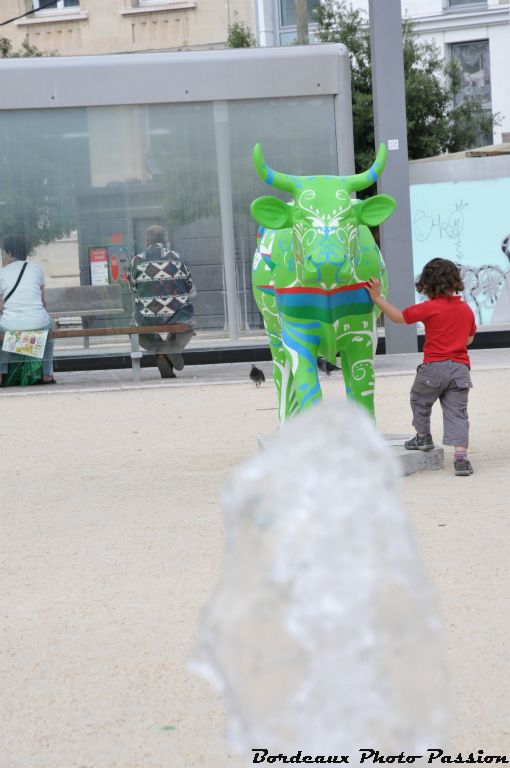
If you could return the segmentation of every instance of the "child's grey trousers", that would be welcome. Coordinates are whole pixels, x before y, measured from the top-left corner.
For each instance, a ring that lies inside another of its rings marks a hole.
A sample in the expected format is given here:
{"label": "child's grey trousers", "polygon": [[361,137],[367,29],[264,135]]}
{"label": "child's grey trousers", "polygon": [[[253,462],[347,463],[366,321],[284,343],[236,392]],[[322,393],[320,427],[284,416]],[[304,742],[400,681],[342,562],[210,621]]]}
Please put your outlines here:
{"label": "child's grey trousers", "polygon": [[443,414],[443,444],[468,448],[469,438],[469,424],[467,408],[469,391],[472,385],[469,369],[467,365],[448,360],[444,361],[427,363],[418,366],[416,377],[411,390],[410,399],[413,416],[413,425],[419,434],[430,434],[430,417],[432,407],[435,401],[439,399]]}

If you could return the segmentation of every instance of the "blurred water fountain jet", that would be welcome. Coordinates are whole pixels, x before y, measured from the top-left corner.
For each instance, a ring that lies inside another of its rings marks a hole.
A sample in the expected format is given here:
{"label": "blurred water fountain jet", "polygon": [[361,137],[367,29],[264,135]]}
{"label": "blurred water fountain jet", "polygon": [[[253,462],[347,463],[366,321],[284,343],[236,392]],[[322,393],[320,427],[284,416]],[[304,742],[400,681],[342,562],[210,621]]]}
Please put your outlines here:
{"label": "blurred water fountain jet", "polygon": [[446,691],[439,622],[434,600],[398,489],[398,467],[368,417],[355,405],[338,403],[319,406],[288,422],[262,452],[236,469],[223,494],[226,529],[226,552],[220,583],[204,616],[200,650],[193,666],[217,685],[225,697],[228,714],[228,737],[233,748],[252,756],[252,748],[267,748],[271,754],[347,755],[356,766],[360,748],[376,747],[384,754],[424,754],[427,748],[443,744],[446,730]]}

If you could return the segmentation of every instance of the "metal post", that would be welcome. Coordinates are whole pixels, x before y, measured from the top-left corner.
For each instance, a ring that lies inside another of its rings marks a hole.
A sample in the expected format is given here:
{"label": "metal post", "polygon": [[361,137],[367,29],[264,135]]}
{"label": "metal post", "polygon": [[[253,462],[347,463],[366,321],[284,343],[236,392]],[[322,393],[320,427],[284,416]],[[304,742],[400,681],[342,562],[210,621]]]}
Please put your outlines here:
{"label": "metal post", "polygon": [[338,58],[339,77],[338,81],[342,90],[334,97],[334,109],[336,132],[336,141],[338,172],[339,176],[347,176],[355,173],[352,110],[351,77],[349,57],[341,55],[339,51]]}
{"label": "metal post", "polygon": [[226,101],[217,101],[213,105],[219,199],[222,236],[227,311],[227,322],[229,334],[232,340],[238,340],[240,327],[239,320],[235,254],[234,223],[233,217],[229,127],[228,120],[228,106]]}
{"label": "metal post", "polygon": [[137,383],[141,383],[141,358],[143,353],[140,351],[139,344],[139,335],[134,333],[130,335],[131,350],[132,368],[133,380]]}
{"label": "metal post", "polygon": [[[389,300],[400,308],[415,303],[409,187],[407,132],[401,10],[401,0],[369,0],[374,114],[376,145],[383,141],[389,149],[387,165],[378,182],[378,191],[391,195],[397,200],[398,206],[396,211],[381,228],[381,249],[388,268],[389,286]],[[386,353],[417,352],[416,326],[398,325],[386,319],[385,324]]]}

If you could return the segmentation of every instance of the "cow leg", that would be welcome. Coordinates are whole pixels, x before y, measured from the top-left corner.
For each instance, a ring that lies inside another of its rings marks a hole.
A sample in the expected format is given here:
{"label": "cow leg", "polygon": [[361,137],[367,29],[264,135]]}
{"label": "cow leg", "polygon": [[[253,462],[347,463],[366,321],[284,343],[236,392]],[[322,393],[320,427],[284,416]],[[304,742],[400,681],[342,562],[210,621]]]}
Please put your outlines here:
{"label": "cow leg", "polygon": [[269,344],[273,362],[273,375],[278,397],[278,411],[280,423],[284,423],[290,416],[299,411],[298,402],[296,396],[295,383],[290,362],[285,352],[280,336],[268,332]]}
{"label": "cow leg", "polygon": [[375,377],[373,363],[374,348],[373,335],[365,330],[357,332],[351,332],[343,338],[341,348],[342,370],[344,377],[347,397],[364,407],[374,417],[374,403]]}
{"label": "cow leg", "polygon": [[282,338],[283,346],[294,380],[295,394],[300,411],[304,411],[312,405],[321,401],[322,397],[318,374],[317,357],[320,341],[320,322],[312,322],[301,323],[293,321],[284,320],[282,326]]}
{"label": "cow leg", "polygon": [[[274,297],[264,294],[254,286],[254,297],[262,316],[265,330],[268,337],[269,345],[273,363],[273,376],[278,398],[278,409],[279,419],[281,423],[299,410],[295,393],[294,378],[292,374],[291,366],[283,348],[281,334],[281,322]],[[254,278],[254,285],[257,279],[263,283],[270,280],[267,274],[263,274],[264,280],[260,276]],[[259,267],[270,273],[263,263],[259,261]]]}

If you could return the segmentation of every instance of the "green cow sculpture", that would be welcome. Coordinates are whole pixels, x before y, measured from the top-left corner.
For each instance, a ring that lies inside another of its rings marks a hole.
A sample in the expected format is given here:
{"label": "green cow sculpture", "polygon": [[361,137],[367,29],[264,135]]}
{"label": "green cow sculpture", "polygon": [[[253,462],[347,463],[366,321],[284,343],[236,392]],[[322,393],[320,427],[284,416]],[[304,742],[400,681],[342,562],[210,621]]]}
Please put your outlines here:
{"label": "green cow sculpture", "polygon": [[380,145],[375,162],[367,172],[349,176],[294,176],[273,171],[265,162],[261,148],[258,143],[253,150],[254,166],[260,178],[275,188],[289,193],[293,199],[289,204],[273,196],[258,197],[250,206],[252,216],[261,226],[252,271],[253,292],[269,338],[281,422],[296,412],[302,411],[322,399],[316,357],[321,356],[333,364],[340,353],[347,396],[374,413],[374,377],[373,360],[377,338],[375,323],[377,315],[366,287],[368,278],[374,276],[382,281],[383,295],[387,295],[387,274],[382,256],[368,227],[381,224],[394,212],[397,203],[390,196],[378,194],[364,201],[351,199],[351,194],[368,187],[375,182],[385,167],[387,152],[385,145]]}

